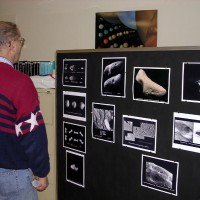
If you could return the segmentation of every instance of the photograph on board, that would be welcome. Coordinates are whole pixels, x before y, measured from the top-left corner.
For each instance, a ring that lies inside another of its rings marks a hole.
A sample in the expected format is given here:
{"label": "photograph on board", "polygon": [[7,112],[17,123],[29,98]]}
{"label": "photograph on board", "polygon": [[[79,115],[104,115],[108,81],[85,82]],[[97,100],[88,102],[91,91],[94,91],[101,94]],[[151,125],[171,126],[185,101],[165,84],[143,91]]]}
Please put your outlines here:
{"label": "photograph on board", "polygon": [[170,85],[170,68],[150,67],[134,67],[133,70],[133,100],[146,101],[154,102],[159,103],[169,103]]}
{"label": "photograph on board", "polygon": [[85,159],[84,155],[80,154],[70,151],[67,150],[66,153],[66,181],[82,187],[85,187]]}
{"label": "photograph on board", "polygon": [[173,130],[172,147],[175,148],[190,151],[198,153],[200,153],[200,116],[198,115],[189,114],[181,113],[174,112],[173,119]]}
{"label": "photograph on board", "polygon": [[93,101],[92,106],[92,138],[114,143],[115,141],[115,105],[106,104],[94,103]]}
{"label": "photograph on board", "polygon": [[63,117],[77,120],[86,121],[86,93],[74,92],[67,91],[63,91]]}
{"label": "photograph on board", "polygon": [[63,122],[63,147],[68,148],[72,150],[78,151],[81,152],[86,153],[86,127],[82,125],[67,122]]}
{"label": "photograph on board", "polygon": [[179,163],[169,160],[154,157],[145,155],[142,155],[141,174],[141,185],[148,188],[173,195],[177,196],[178,194],[177,188],[178,184]]}
{"label": "photograph on board", "polygon": [[122,145],[128,147],[149,152],[156,153],[156,149],[157,131],[157,120],[138,117],[135,116],[123,115],[122,120]]}
{"label": "photograph on board", "polygon": [[183,62],[182,67],[182,99],[180,100],[190,102],[200,103],[200,62]]}
{"label": "photograph on board", "polygon": [[102,59],[102,66],[101,85],[101,92],[103,96],[110,96],[123,97],[123,99],[126,95],[125,91],[126,85],[126,57],[105,57],[103,58]]}
{"label": "photograph on board", "polygon": [[73,87],[86,88],[86,82],[87,64],[87,60],[85,59],[64,59],[63,61],[63,65],[62,80],[63,86]]}

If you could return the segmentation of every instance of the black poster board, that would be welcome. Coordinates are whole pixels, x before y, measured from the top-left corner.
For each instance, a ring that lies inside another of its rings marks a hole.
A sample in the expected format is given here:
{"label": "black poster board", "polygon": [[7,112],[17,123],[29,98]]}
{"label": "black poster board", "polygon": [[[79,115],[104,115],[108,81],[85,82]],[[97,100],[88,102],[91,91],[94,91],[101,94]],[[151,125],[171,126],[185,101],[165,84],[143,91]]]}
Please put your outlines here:
{"label": "black poster board", "polygon": [[[200,200],[200,194],[199,188],[200,182],[200,159],[198,139],[193,143],[176,137],[175,132],[180,128],[182,136],[191,137],[186,132],[190,128],[182,126],[180,122],[189,122],[193,124],[193,130],[197,138],[200,133],[198,129],[200,110],[199,84],[200,74],[189,75],[188,70],[191,65],[197,67],[194,71],[198,72],[200,57],[200,49],[191,47],[185,48],[152,48],[130,49],[116,49],[57,51],[57,161],[58,200],[123,200],[141,200],[145,199],[164,200]],[[119,70],[115,73],[110,71],[107,75],[114,73],[110,83],[117,83],[120,79],[121,85],[117,88],[105,90],[107,77],[102,75],[104,70],[110,64],[117,66]],[[143,91],[147,77],[155,83],[157,91],[148,91],[148,88]],[[143,82],[134,80],[140,69],[146,73],[146,78]],[[92,134],[94,123],[101,124],[97,137]],[[195,96],[195,100],[190,96],[184,100],[184,93],[191,92]],[[76,130],[65,130],[63,124],[69,124]],[[74,145],[71,139],[75,142],[82,141],[82,146]],[[189,80],[193,82],[188,89],[185,89]],[[112,140],[105,136],[109,132],[113,136]],[[80,128],[85,132],[76,137]],[[110,111],[110,115],[106,114],[101,121],[102,114]],[[107,116],[112,116],[112,120],[105,121]],[[84,146],[85,142],[85,151],[80,151]],[[122,76],[117,75],[122,71]],[[74,109],[79,105],[79,110]],[[93,104],[97,105],[95,110]],[[77,111],[73,113],[72,108]],[[84,140],[80,139],[83,135]]]}

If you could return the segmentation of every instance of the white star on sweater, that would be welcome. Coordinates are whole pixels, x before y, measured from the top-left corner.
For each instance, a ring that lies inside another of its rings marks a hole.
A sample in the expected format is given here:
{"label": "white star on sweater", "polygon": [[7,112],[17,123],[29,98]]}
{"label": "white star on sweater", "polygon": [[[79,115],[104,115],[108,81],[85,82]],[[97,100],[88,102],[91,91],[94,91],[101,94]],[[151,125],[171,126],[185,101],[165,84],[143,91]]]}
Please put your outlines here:
{"label": "white star on sweater", "polygon": [[22,122],[18,124],[15,124],[15,128],[17,136],[19,136],[20,133],[23,134],[21,128]]}
{"label": "white star on sweater", "polygon": [[36,118],[37,113],[34,115],[32,112],[31,114],[31,118],[28,120],[24,122],[29,123],[31,124],[30,131],[31,132],[35,126],[39,126],[38,125]]}

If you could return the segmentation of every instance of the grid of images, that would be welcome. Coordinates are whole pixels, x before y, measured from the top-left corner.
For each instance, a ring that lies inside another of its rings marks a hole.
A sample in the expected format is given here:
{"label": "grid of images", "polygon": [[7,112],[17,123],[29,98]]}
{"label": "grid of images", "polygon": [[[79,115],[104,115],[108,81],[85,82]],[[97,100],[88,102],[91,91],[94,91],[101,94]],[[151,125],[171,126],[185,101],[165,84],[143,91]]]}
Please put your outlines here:
{"label": "grid of images", "polygon": [[[105,142],[115,143],[115,131],[116,133],[115,123],[116,117],[122,117],[122,146],[131,148],[137,150],[156,154],[157,138],[157,119],[146,118],[141,116],[128,115],[124,113],[122,116],[117,116],[116,109],[116,105],[102,102],[92,102],[91,120],[92,118],[91,131],[92,139],[98,140]],[[86,93],[67,90],[63,92],[63,117],[65,120],[70,119],[76,120],[76,124],[65,121],[63,123],[63,147],[66,148],[66,181],[85,188],[85,165],[86,143],[86,125],[79,124],[78,121],[86,123]],[[171,69],[168,67],[163,67],[157,66],[153,67],[143,66],[132,66],[133,70],[132,83],[132,91],[133,101],[141,101],[166,104],[170,104],[170,83]],[[179,162],[146,155],[142,155],[141,170],[141,186],[161,192],[177,196],[178,194],[178,184]],[[101,70],[101,83],[98,84],[101,88],[101,96],[117,98],[126,98],[126,73],[127,57],[102,57]],[[200,153],[200,116],[186,113],[173,112],[173,119],[172,148],[181,149],[193,152]],[[181,101],[196,103],[200,103],[200,63],[194,62],[183,62],[182,71],[182,92]],[[81,88],[86,88],[87,59],[63,59],[63,69],[62,80],[63,86]]]}
{"label": "grid of images", "polygon": [[[78,91],[69,91],[65,90],[67,91],[63,91],[63,117],[65,121],[63,121],[63,147],[67,149],[66,152],[66,181],[81,187],[85,188],[85,165],[86,143],[86,125],[82,125],[78,123],[79,122],[86,122],[86,93]],[[62,74],[62,85],[66,87],[83,89],[87,88],[87,59],[63,59]],[[76,121],[77,123],[73,123],[67,122],[66,119],[71,119]]]}

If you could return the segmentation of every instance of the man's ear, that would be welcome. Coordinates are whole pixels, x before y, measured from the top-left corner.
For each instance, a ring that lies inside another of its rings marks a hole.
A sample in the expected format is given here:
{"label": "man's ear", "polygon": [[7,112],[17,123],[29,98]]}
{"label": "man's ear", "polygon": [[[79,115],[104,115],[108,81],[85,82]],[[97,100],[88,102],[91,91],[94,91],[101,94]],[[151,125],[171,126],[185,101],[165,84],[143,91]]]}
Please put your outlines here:
{"label": "man's ear", "polygon": [[8,44],[8,46],[11,51],[15,51],[16,47],[16,44],[14,40],[12,42],[11,40]]}

